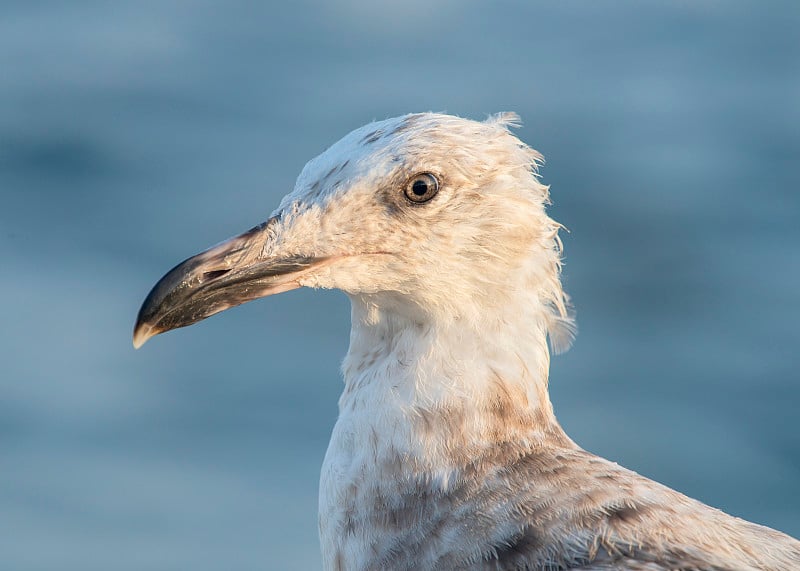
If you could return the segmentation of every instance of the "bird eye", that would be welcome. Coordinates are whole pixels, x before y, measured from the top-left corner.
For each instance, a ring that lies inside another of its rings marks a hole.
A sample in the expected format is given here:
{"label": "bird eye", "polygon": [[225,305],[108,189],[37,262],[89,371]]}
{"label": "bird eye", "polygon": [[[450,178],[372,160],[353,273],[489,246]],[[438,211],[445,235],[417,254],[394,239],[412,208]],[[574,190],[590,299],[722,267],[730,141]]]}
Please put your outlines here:
{"label": "bird eye", "polygon": [[404,192],[407,199],[414,203],[421,204],[429,201],[438,193],[439,187],[439,183],[436,177],[430,173],[420,173],[412,177],[407,183]]}

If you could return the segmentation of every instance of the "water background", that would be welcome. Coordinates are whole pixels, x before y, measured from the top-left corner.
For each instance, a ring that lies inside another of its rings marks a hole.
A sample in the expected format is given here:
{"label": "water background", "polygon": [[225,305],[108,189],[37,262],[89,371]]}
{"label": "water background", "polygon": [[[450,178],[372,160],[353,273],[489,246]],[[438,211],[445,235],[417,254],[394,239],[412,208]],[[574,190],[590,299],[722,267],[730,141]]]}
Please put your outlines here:
{"label": "water background", "polygon": [[553,215],[567,226],[565,281],[577,307],[580,333],[573,350],[554,359],[550,384],[557,415],[577,443],[715,506],[800,537],[800,19],[800,2],[406,2],[391,4],[352,0],[330,4],[246,2],[0,2],[0,570],[184,570],[317,569],[320,565],[316,532],[317,479],[341,387],[337,366],[347,347],[350,303],[340,292],[298,291],[244,305],[192,327],[157,338],[135,353],[129,338],[138,306],[155,280],[181,259],[263,220],[291,187],[303,164],[345,133],[371,120],[429,109],[477,118],[511,109],[525,120],[520,136],[548,157],[542,179],[552,185]]}

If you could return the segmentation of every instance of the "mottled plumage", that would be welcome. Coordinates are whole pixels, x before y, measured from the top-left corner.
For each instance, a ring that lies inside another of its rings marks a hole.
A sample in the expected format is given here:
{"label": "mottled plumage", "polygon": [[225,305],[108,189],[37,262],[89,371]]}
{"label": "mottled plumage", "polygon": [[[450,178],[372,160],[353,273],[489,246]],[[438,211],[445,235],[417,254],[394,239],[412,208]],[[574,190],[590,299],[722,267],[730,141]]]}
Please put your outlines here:
{"label": "mottled plumage", "polygon": [[[575,332],[560,278],[559,225],[545,214],[548,192],[535,173],[541,157],[508,131],[516,117],[505,113],[480,123],[440,114],[414,114],[371,124],[354,131],[308,164],[269,222],[181,264],[159,281],[142,307],[134,336],[137,346],[156,333],[189,324],[247,300],[302,286],[342,289],[353,302],[350,349],[343,363],[344,386],[339,415],[321,471],[319,525],[326,570],[375,570],[384,569],[724,571],[800,569],[800,543],[782,533],[734,518],[583,450],[569,439],[556,421],[548,395],[549,350],[566,348]],[[418,203],[410,192],[420,174],[438,183],[438,194]]]}

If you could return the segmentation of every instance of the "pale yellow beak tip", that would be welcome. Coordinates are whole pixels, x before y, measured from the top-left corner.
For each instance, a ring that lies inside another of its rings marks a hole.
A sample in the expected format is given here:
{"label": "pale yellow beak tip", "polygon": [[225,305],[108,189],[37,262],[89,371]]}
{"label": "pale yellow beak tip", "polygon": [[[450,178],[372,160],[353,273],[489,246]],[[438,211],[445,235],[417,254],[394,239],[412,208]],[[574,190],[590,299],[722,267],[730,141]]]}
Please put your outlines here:
{"label": "pale yellow beak tip", "polygon": [[158,333],[152,326],[145,324],[137,324],[134,330],[133,337],[133,345],[134,349],[139,349],[145,342]]}

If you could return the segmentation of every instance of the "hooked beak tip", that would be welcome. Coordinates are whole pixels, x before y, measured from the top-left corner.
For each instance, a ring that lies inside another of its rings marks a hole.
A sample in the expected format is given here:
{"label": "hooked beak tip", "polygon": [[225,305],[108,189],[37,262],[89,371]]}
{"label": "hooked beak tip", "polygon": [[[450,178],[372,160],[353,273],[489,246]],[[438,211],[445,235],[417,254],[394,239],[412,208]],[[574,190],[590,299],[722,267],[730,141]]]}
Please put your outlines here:
{"label": "hooked beak tip", "polygon": [[133,345],[134,349],[138,349],[149,339],[160,332],[152,326],[145,323],[137,323],[133,335]]}

